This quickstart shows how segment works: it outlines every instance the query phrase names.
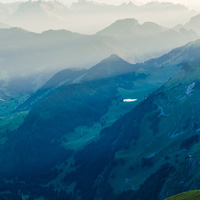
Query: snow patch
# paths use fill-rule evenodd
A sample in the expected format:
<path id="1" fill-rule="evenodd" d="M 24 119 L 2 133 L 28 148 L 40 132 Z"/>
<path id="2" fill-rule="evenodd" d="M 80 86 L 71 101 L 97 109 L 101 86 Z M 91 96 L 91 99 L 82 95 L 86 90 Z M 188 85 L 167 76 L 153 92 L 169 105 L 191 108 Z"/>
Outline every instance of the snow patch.
<path id="1" fill-rule="evenodd" d="M 137 101 L 137 99 L 124 99 L 123 102 L 133 102 Z"/>
<path id="2" fill-rule="evenodd" d="M 186 91 L 186 95 L 190 96 L 192 93 L 196 84 L 195 83 L 194 81 L 192 84 L 188 86 Z"/>
<path id="3" fill-rule="evenodd" d="M 155 157 L 158 153 L 159 152 L 156 152 L 154 153 L 147 157 L 147 158 L 151 158 Z"/>
<path id="4" fill-rule="evenodd" d="M 174 138 L 178 136 L 183 134 L 185 132 L 182 131 L 178 133 L 175 131 L 170 137 L 170 138 Z"/>

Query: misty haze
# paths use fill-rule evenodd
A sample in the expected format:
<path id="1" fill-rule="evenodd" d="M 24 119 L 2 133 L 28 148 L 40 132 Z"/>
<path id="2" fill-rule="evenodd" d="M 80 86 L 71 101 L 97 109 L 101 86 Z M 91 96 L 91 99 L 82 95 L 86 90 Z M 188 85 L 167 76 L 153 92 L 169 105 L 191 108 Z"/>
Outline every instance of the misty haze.
<path id="1" fill-rule="evenodd" d="M 196 200 L 200 199 L 200 71 L 200 3 L 193 0 L 157 1 L 145 0 L 139 1 L 117 0 L 67 0 L 21 0 L 0 0 L 0 200 Z"/>

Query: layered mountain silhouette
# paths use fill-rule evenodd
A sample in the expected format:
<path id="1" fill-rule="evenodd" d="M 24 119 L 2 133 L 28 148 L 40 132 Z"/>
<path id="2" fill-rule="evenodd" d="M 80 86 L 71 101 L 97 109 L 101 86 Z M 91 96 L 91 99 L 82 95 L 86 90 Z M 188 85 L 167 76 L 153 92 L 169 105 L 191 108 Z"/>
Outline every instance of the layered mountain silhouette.
<path id="1" fill-rule="evenodd" d="M 79 1 L 72 4 L 70 8 L 66 7 L 58 1 L 47 1 L 39 0 L 33 1 L 29 0 L 31 1 L 16 3 L 4 4 L 0 4 L 1 13 L 0 16 L 4 23 L 9 24 L 14 27 L 18 26 L 29 31 L 38 32 L 42 32 L 51 29 L 65 29 L 86 34 L 93 34 L 99 30 L 102 29 L 115 21 L 120 18 L 137 18 L 141 22 L 152 21 L 159 24 L 163 26 L 172 27 L 179 23 L 183 24 L 187 22 L 189 18 L 193 17 L 196 13 L 190 10 L 184 6 L 179 4 L 165 3 L 152 2 L 141 6 L 138 6 L 132 3 L 124 3 L 118 6 L 110 5 L 103 4 L 90 1 Z M 167 14 L 168 18 L 165 17 Z M 104 18 L 101 16 L 104 15 Z"/>
<path id="2" fill-rule="evenodd" d="M 198 41 L 172 51 L 168 54 L 157 59 L 151 60 L 143 64 L 132 65 L 127 63 L 115 55 L 113 55 L 87 71 L 76 71 L 64 76 L 64 71 L 52 78 L 44 88 L 56 88 L 33 107 L 21 126 L 15 131 L 8 134 L 7 140 L 3 145 L 0 151 L 1 173 L 1 192 L 5 187 L 17 196 L 19 189 L 36 198 L 41 197 L 41 193 L 46 199 L 50 198 L 48 191 L 51 189 L 53 198 L 65 198 L 72 199 L 80 196 L 84 199 L 93 199 L 97 198 L 108 199 L 139 199 L 143 200 L 150 199 L 163 199 L 177 193 L 198 187 L 198 169 L 199 113 L 198 106 L 200 61 L 189 63 L 187 62 L 199 60 L 198 48 L 200 42 Z M 137 97 L 135 92 L 138 88 L 141 93 L 137 96 L 140 103 L 127 107 L 122 100 L 127 97 Z M 16 175 L 15 184 L 7 183 L 2 179 L 12 180 Z M 74 186 L 68 194 L 66 192 L 73 184 Z M 146 86 L 146 92 L 140 90 Z M 152 90 L 157 90 L 149 95 Z M 25 181 L 26 186 L 21 183 Z M 116 120 L 114 124 L 109 126 Z"/>
<path id="3" fill-rule="evenodd" d="M 32 0 L 30 1 L 0 5 L 0 164 L 0 200 L 7 200 L 111 200 L 155 200 L 189 198 L 197 197 L 200 184 L 200 174 L 199 170 L 200 162 L 199 149 L 200 115 L 200 65 L 199 14 L 179 4 L 151 2 L 144 5 L 138 6 L 133 3 L 124 3 L 118 6 L 103 4 L 85 0 L 80 0 L 67 7 L 57 1 Z M 182 192 L 195 190 L 186 194 Z M 170 198 L 178 193 L 182 194 Z"/>
<path id="4" fill-rule="evenodd" d="M 189 10 L 185 6 L 178 4 L 178 5 L 170 3 L 151 2 L 141 6 L 136 5 L 131 2 L 122 4 L 118 6 L 114 6 L 110 5 L 100 4 L 90 1 L 80 1 L 73 3 L 70 9 L 75 12 L 79 12 L 83 18 L 83 20 L 88 20 L 88 26 L 96 27 L 88 17 L 88 13 L 94 16 L 96 20 L 102 28 L 110 23 L 115 21 L 120 18 L 132 17 L 137 19 L 141 22 L 152 21 L 159 24 L 163 26 L 171 27 L 177 24 L 182 23 L 187 23 L 188 19 L 195 15 L 195 12 Z M 105 20 L 101 19 L 102 13 L 105 17 Z M 167 18 L 165 17 L 167 14 Z"/>
<path id="5" fill-rule="evenodd" d="M 108 27 L 97 33 L 97 34 L 102 35 L 112 36 L 119 37 L 124 37 L 132 35 L 134 37 L 144 37 L 147 32 L 149 36 L 150 35 L 152 34 L 152 36 L 157 35 L 163 32 L 165 32 L 170 29 L 164 28 L 154 23 L 147 22 L 141 25 L 139 23 L 136 19 L 131 19 L 131 18 L 129 19 L 119 20 L 112 24 Z"/>
<path id="6" fill-rule="evenodd" d="M 143 93 L 145 87 L 146 89 L 147 82 L 149 82 L 149 91 L 153 90 L 152 89 L 160 86 L 177 72 L 183 64 L 194 61 L 200 58 L 199 54 L 200 50 L 200 44 L 199 39 L 198 41 L 190 43 L 185 46 L 175 49 L 168 53 L 158 58 L 147 61 L 141 64 L 137 64 L 133 65 L 126 62 L 116 55 L 112 55 L 93 67 L 87 70 L 79 70 L 67 69 L 59 72 L 54 76 L 40 89 L 27 101 L 18 108 L 20 110 L 28 110 L 39 101 L 49 95 L 56 90 L 66 84 L 79 83 L 101 79 L 128 73 L 133 71 L 138 72 L 142 72 L 148 75 L 150 72 L 151 76 L 148 76 L 146 81 L 140 84 L 139 88 L 143 88 L 141 93 Z"/>
<path id="7" fill-rule="evenodd" d="M 190 30 L 193 30 L 198 34 L 200 35 L 200 30 L 199 25 L 200 15 L 195 15 L 197 16 L 192 17 L 190 21 L 185 25 L 185 29 L 186 28 Z"/>
<path id="8" fill-rule="evenodd" d="M 178 32 L 170 29 L 165 28 L 153 23 L 148 23 L 140 24 L 136 19 L 123 19 L 125 20 L 120 20 L 94 35 L 84 35 L 64 30 L 55 31 L 51 30 L 39 34 L 28 32 L 20 28 L 0 29 L 0 40 L 2 45 L 0 49 L 1 55 L 0 71 L 1 71 L 0 79 L 2 82 L 1 88 L 12 98 L 16 96 L 24 96 L 23 99 L 37 90 L 54 74 L 60 70 L 67 68 L 89 68 L 99 62 L 103 59 L 113 54 L 117 54 L 122 58 L 132 63 L 142 62 L 151 58 L 159 56 L 169 51 L 174 48 L 185 44 L 200 37 L 193 32 L 184 30 Z M 110 71 L 116 71 L 117 75 L 117 68 Z M 13 110 L 13 105 L 10 109 L 6 110 Z M 15 107 L 19 105 L 18 103 Z"/>
<path id="9" fill-rule="evenodd" d="M 80 68 L 84 68 L 93 66 L 104 58 L 109 56 L 112 54 L 116 54 L 132 63 L 141 62 L 150 58 L 159 56 L 167 52 L 176 47 L 184 45 L 190 41 L 198 39 L 198 36 L 194 32 L 183 30 L 179 32 L 165 28 L 153 23 L 145 23 L 141 25 L 134 19 L 124 19 L 116 22 L 105 29 L 99 32 L 95 35 L 84 35 L 63 30 L 55 31 L 52 30 L 38 34 L 26 31 L 18 28 L 4 29 L 0 30 L 0 40 L 2 44 L 1 51 L 2 55 L 1 70 L 3 70 L 10 76 L 26 76 L 39 73 L 54 72 L 66 68 L 71 68 L 75 67 Z"/>
<path id="10" fill-rule="evenodd" d="M 68 24 L 65 16 L 69 13 L 67 7 L 56 1 L 50 1 L 46 2 L 46 1 L 39 0 L 37 1 L 28 1 L 20 4 L 17 9 L 14 13 L 7 17 L 6 21 L 14 27 L 21 27 L 30 31 L 39 32 L 50 29 L 61 29 L 65 27 L 64 24 Z"/>
<path id="11" fill-rule="evenodd" d="M 125 61 L 116 55 L 111 55 L 111 56 L 103 60 L 99 63 L 91 68 L 87 70 L 83 70 L 77 69 L 76 70 L 70 69 L 63 70 L 59 72 L 54 76 L 41 88 L 34 94 L 23 104 L 18 107 L 17 110 L 30 110 L 30 108 L 39 102 L 44 99 L 53 94 L 58 90 L 59 90 L 64 87 L 71 84 L 82 84 L 82 83 L 99 81 L 100 82 L 100 84 L 103 79 L 109 79 L 109 78 L 127 74 L 130 73 L 137 72 L 139 68 L 137 65 L 130 64 Z M 143 80 L 143 78 L 145 77 L 141 76 Z"/>

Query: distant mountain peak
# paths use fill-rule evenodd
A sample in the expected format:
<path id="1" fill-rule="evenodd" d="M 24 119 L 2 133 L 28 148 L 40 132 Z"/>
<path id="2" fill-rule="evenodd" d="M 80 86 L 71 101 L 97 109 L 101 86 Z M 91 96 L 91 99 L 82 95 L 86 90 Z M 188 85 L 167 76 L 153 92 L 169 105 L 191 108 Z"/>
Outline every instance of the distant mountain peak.
<path id="1" fill-rule="evenodd" d="M 134 72 L 138 69 L 135 66 L 127 62 L 121 58 L 117 55 L 116 54 L 112 54 L 107 58 L 103 59 L 101 62 L 89 69 L 87 75 L 86 73 L 82 80 L 83 81 L 97 80 L 99 79 L 106 78 L 118 75 L 124 74 L 130 72 Z"/>
<path id="2" fill-rule="evenodd" d="M 30 0 L 29 2 L 33 3 L 38 2 L 50 3 L 57 2 L 58 4 L 58 1 L 54 0 L 44 1 L 46 0 Z"/>
<path id="3" fill-rule="evenodd" d="M 144 4 L 147 6 L 159 6 L 157 5 L 166 6 L 174 6 L 178 7 L 187 8 L 185 6 L 181 4 L 177 4 L 170 2 L 163 2 L 154 1 Z"/>
<path id="4" fill-rule="evenodd" d="M 104 59 L 104 61 L 111 60 L 113 61 L 118 60 L 123 60 L 125 63 L 125 61 L 116 54 L 111 54 L 108 58 Z"/>
<path id="5" fill-rule="evenodd" d="M 61 7 L 65 7 L 63 4 L 55 0 L 48 1 L 42 0 L 32 0 L 25 2 L 21 4 L 20 6 L 21 8 L 21 5 L 24 6 L 30 6 L 34 5 L 42 8 L 47 8 L 42 6 L 44 6 L 59 7 L 57 6 Z"/>
<path id="6" fill-rule="evenodd" d="M 200 25 L 199 27 L 200 23 L 200 14 L 193 16 L 187 24 L 186 23 L 184 27 L 189 30 L 191 30 L 191 29 L 195 31 L 199 36 L 200 34 Z"/>
<path id="7" fill-rule="evenodd" d="M 153 22 L 145 22 L 144 24 L 140 24 L 137 19 L 132 18 L 128 18 L 126 19 L 122 19 L 118 20 L 106 28 L 101 31 L 100 30 L 97 34 L 103 35 L 114 36 L 126 37 L 127 36 L 136 37 L 140 37 L 145 35 L 152 34 L 154 35 L 159 34 L 162 32 L 170 30 L 157 24 Z"/>
<path id="8" fill-rule="evenodd" d="M 126 30 L 131 30 L 135 28 L 135 27 L 139 25 L 139 24 L 138 20 L 137 20 L 133 18 L 128 18 L 126 19 L 121 19 L 116 21 L 106 28 L 101 31 L 100 31 L 96 34 L 103 34 L 108 35 L 106 34 L 110 35 L 111 34 L 112 36 L 114 32 L 115 35 L 120 33 L 123 32 L 127 31 L 127 33 L 130 32 Z"/>
<path id="9" fill-rule="evenodd" d="M 127 18 L 125 19 L 121 19 L 116 21 L 115 23 L 119 23 L 128 24 L 128 23 L 131 24 L 139 24 L 138 20 L 134 18 Z"/>
<path id="10" fill-rule="evenodd" d="M 98 68 L 100 67 L 101 69 L 103 65 L 104 68 L 105 64 L 107 68 L 109 64 L 109 67 L 113 67 L 111 68 L 115 67 L 114 64 L 114 63 L 129 64 L 129 63 L 121 58 L 116 54 L 111 54 L 110 56 L 104 59 L 96 65 L 93 67 L 89 69 Z"/>
<path id="11" fill-rule="evenodd" d="M 98 5 L 99 6 L 104 5 L 108 5 L 106 4 L 93 1 L 83 0 L 79 0 L 76 2 L 72 3 L 71 7 L 72 7 L 76 6 L 74 7 L 79 6 L 77 7 L 82 6 L 87 6 L 85 7 L 92 5 Z"/>
<path id="12" fill-rule="evenodd" d="M 164 27 L 163 27 L 153 22 L 145 22 L 142 26 L 146 28 L 146 29 L 150 29 L 156 31 L 154 30 L 158 30 L 162 32 L 162 31 L 166 31 L 169 29 Z"/>
<path id="13" fill-rule="evenodd" d="M 193 22 L 191 23 L 195 22 L 199 22 L 200 16 L 200 14 L 197 15 L 191 18 L 190 22 Z"/>
<path id="14" fill-rule="evenodd" d="M 134 7 L 139 7 L 136 5 L 131 1 L 127 2 L 125 2 L 120 5 L 121 6 L 125 6 L 126 7 L 128 6 L 131 7 L 129 6 Z"/>

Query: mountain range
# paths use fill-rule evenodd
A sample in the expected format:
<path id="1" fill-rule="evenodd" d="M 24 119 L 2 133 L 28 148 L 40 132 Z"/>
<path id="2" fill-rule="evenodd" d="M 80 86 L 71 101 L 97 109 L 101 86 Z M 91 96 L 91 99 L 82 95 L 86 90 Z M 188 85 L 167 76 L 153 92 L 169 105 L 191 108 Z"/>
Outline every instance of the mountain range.
<path id="1" fill-rule="evenodd" d="M 191 11 L 183 5 L 170 3 L 166 2 L 151 2 L 144 5 L 138 6 L 131 2 L 122 4 L 118 6 L 99 4 L 94 2 L 90 2 L 86 0 L 80 1 L 73 3 L 71 7 L 72 11 L 78 12 L 82 13 L 83 19 L 88 20 L 88 26 L 90 25 L 96 26 L 87 18 L 87 13 L 95 14 L 97 22 L 101 24 L 106 22 L 107 19 L 107 24 L 105 24 L 101 27 L 101 29 L 109 23 L 113 23 L 115 21 L 120 18 L 134 18 L 138 19 L 142 23 L 147 21 L 151 21 L 166 27 L 172 27 L 179 23 L 179 22 L 183 23 L 189 21 L 187 20 L 196 14 L 196 11 Z M 106 19 L 105 21 L 101 20 L 102 12 Z M 168 18 L 165 17 L 167 14 Z"/>
<path id="2" fill-rule="evenodd" d="M 75 69 L 76 70 L 70 69 L 63 70 L 59 72 L 54 76 L 35 93 L 23 104 L 17 109 L 21 110 L 25 110 L 29 109 L 36 103 L 43 98 L 67 84 L 77 83 L 81 83 L 87 81 L 92 81 L 100 79 L 118 75 L 123 74 L 134 71 L 138 73 L 142 72 L 147 75 L 151 74 L 151 76 L 147 76 L 145 82 L 140 82 L 137 87 L 138 87 L 137 91 L 143 93 L 148 81 L 147 93 L 144 95 L 137 94 L 136 98 L 140 101 L 139 96 L 143 97 L 148 94 L 148 90 L 151 91 L 156 88 L 160 86 L 177 72 L 183 64 L 194 61 L 200 59 L 199 53 L 200 51 L 200 40 L 192 42 L 182 47 L 175 49 L 168 53 L 158 58 L 152 59 L 140 64 L 130 64 L 126 62 L 116 55 L 112 55 L 102 61 L 98 64 L 92 67 L 87 70 Z M 165 67 L 165 69 L 162 68 Z"/>
<path id="3" fill-rule="evenodd" d="M 183 30 L 177 31 L 159 26 L 159 25 L 150 22 L 141 24 L 135 19 L 125 19 L 117 21 L 101 31 L 94 35 L 85 35 L 64 30 L 60 30 L 56 31 L 52 30 L 47 31 L 40 34 L 29 32 L 19 28 L 0 29 L 0 41 L 2 45 L 0 49 L 1 56 L 0 70 L 1 90 L 5 92 L 11 101 L 11 98 L 15 103 L 10 103 L 11 107 L 6 109 L 8 113 L 19 105 L 16 98 L 21 96 L 23 100 L 38 89 L 54 74 L 60 70 L 67 68 L 89 68 L 99 62 L 103 59 L 113 54 L 117 54 L 122 58 L 132 63 L 142 62 L 151 58 L 159 56 L 169 51 L 174 48 L 185 44 L 200 37 L 192 31 Z"/>
<path id="4" fill-rule="evenodd" d="M 199 25 L 200 15 L 197 15 L 191 18 L 191 19 L 184 27 L 188 29 L 189 30 L 193 30 L 198 34 L 200 35 L 200 30 Z"/>
<path id="5" fill-rule="evenodd" d="M 200 138 L 200 99 L 200 43 L 199 14 L 179 4 L 153 2 L 138 6 L 133 3 L 124 3 L 118 6 L 103 4 L 85 0 L 80 0 L 67 7 L 57 1 L 32 0 L 30 1 L 6 4 L 0 3 L 0 143 L 0 200 L 7 200 L 165 200 L 187 200 L 197 199 L 199 195 L 200 179 L 200 150 L 199 146 Z"/>
<path id="6" fill-rule="evenodd" d="M 30 31 L 39 32 L 51 29 L 63 29 L 68 22 L 67 21 L 67 17 L 65 17 L 68 13 L 68 8 L 56 1 L 51 1 L 47 2 L 45 1 L 39 0 L 37 1 L 29 1 L 19 4 L 17 10 L 6 18 L 7 23 L 12 25 L 12 27 L 20 27 L 26 29 Z"/>
<path id="7" fill-rule="evenodd" d="M 199 138 L 199 108 L 198 104 L 199 94 L 199 82 L 200 62 L 199 53 L 200 49 L 199 40 L 174 50 L 159 58 L 148 61 L 142 64 L 129 64 L 114 54 L 87 71 L 72 71 L 67 73 L 63 71 L 57 74 L 38 92 L 43 94 L 40 98 L 35 105 L 27 102 L 25 108 L 18 113 L 22 113 L 29 109 L 29 113 L 14 131 L 6 133 L 1 140 L 2 145 L 0 152 L 1 174 L 0 191 L 10 190 L 13 197 L 19 197 L 19 190 L 31 198 L 58 199 L 75 199 L 79 197 L 83 199 L 132 199 L 151 200 L 164 199 L 180 192 L 198 188 L 199 184 L 198 180 L 199 152 L 198 144 Z M 127 104 L 122 101 L 128 98 L 137 99 L 139 101 Z M 6 192 L 4 198 L 10 197 Z M 50 87 L 50 94 L 46 93 Z"/>
<path id="8" fill-rule="evenodd" d="M 125 3 L 118 6 L 95 3 L 91 1 L 83 1 L 81 0 L 72 4 L 70 8 L 63 5 L 57 1 L 44 1 L 40 0 L 36 1 L 30 1 L 32 0 L 26 2 L 5 4 L 0 4 L 1 13 L 0 16 L 4 23 L 8 24 L 13 27 L 18 27 L 34 32 L 42 32 L 51 29 L 65 29 L 86 34 L 93 34 L 99 30 L 102 29 L 120 18 L 134 18 L 138 19 L 142 23 L 148 21 L 152 21 L 163 26 L 168 27 L 172 27 L 178 24 L 183 24 L 187 22 L 190 18 L 197 14 L 195 11 L 191 11 L 187 8 L 179 4 L 165 3 L 152 2 L 141 6 L 138 6 L 132 3 Z M 102 19 L 102 13 L 105 16 Z M 167 14 L 168 18 L 165 17 Z"/>
<path id="9" fill-rule="evenodd" d="M 19 28 L 3 29 L 0 30 L 0 40 L 2 44 L 1 53 L 1 70 L 3 70 L 10 76 L 21 74 L 21 76 L 25 76 L 43 71 L 53 71 L 66 68 L 71 68 L 75 67 L 80 68 L 86 68 L 93 65 L 112 54 L 117 54 L 121 57 L 133 63 L 137 62 L 141 62 L 150 58 L 159 56 L 166 53 L 172 49 L 185 44 L 200 37 L 192 31 L 181 30 L 180 32 L 170 29 L 164 28 L 156 24 L 148 22 L 149 23 L 140 24 L 136 19 L 125 19 L 118 21 L 94 35 L 84 35 L 63 30 L 55 31 L 51 30 L 40 34 L 29 32 Z"/>

